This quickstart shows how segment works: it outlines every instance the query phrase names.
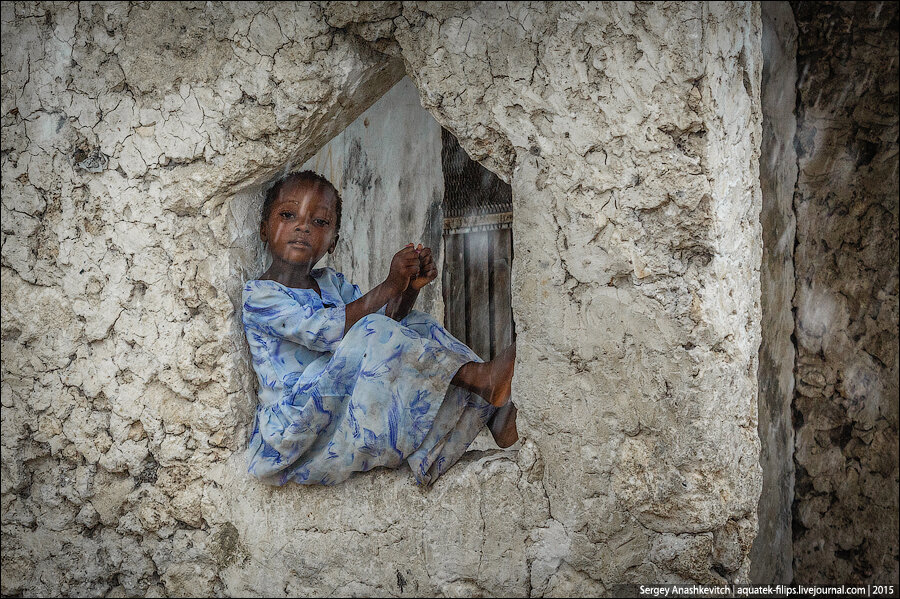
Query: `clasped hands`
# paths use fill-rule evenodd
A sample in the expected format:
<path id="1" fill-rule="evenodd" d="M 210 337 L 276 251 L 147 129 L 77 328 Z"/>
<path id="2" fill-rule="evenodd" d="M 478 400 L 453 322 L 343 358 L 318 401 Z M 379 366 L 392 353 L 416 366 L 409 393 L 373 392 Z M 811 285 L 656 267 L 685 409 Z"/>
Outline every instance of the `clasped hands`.
<path id="1" fill-rule="evenodd" d="M 437 277 L 437 270 L 433 261 L 432 250 L 420 244 L 416 246 L 412 242 L 396 253 L 392 259 L 387 280 L 398 294 L 408 291 L 418 291 Z"/>

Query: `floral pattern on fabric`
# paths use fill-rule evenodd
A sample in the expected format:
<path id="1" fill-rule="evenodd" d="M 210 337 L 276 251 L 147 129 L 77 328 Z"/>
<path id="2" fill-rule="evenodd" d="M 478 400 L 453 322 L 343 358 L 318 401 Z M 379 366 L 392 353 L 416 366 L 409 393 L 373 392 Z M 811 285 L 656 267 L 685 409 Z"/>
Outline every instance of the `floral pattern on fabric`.
<path id="1" fill-rule="evenodd" d="M 419 485 L 431 484 L 458 460 L 496 409 L 478 395 L 449 384 L 463 363 L 482 360 L 429 315 L 413 310 L 399 323 L 381 313 L 366 315 L 345 333 L 345 305 L 361 297 L 360 289 L 330 267 L 311 271 L 320 288 L 321 296 L 311 289 L 292 289 L 270 280 L 250 280 L 243 288 L 243 324 L 259 383 L 259 399 L 249 449 L 249 472 L 267 483 L 281 485 L 291 480 L 303 484 L 337 484 L 355 472 L 382 466 L 395 468 L 407 461 Z"/>

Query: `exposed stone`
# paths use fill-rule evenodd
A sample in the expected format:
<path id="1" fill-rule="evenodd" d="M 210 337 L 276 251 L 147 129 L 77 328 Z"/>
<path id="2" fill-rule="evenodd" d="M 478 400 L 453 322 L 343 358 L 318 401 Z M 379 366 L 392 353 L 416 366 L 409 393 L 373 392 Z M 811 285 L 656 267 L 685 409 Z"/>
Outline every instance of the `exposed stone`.
<path id="1" fill-rule="evenodd" d="M 794 573 L 796 582 L 898 583 L 898 397 L 898 178 L 898 75 L 897 6 L 890 3 L 828 3 L 809 6 L 800 2 L 795 8 L 798 31 L 798 67 L 797 144 L 800 170 L 794 201 L 797 219 L 796 273 L 797 396 L 794 404 L 796 481 L 794 508 Z"/>

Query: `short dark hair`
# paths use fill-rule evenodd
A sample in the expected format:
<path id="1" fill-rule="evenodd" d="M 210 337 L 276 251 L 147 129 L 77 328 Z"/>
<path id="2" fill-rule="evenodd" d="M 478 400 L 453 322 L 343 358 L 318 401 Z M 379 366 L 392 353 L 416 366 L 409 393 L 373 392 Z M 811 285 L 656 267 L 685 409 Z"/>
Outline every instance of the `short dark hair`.
<path id="1" fill-rule="evenodd" d="M 342 204 L 342 200 L 338 191 L 332 183 L 325 177 L 310 170 L 291 173 L 279 179 L 267 190 L 261 212 L 261 222 L 264 223 L 269 218 L 272 207 L 279 194 L 284 187 L 307 183 L 317 183 L 330 189 L 336 198 L 336 221 L 335 232 L 338 233 L 341 224 Z"/>

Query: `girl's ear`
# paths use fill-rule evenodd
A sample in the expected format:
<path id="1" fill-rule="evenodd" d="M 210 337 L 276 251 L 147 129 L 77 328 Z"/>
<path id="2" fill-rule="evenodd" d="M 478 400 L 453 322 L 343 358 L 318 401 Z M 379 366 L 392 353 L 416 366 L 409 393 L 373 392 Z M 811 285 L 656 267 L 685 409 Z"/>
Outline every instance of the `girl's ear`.
<path id="1" fill-rule="evenodd" d="M 337 242 L 338 242 L 339 237 L 338 233 L 337 235 L 336 233 L 333 241 L 328 250 L 328 254 L 333 254 L 334 250 L 335 252 Z"/>
<path id="2" fill-rule="evenodd" d="M 267 242 L 267 237 L 266 224 L 264 220 L 260 225 L 259 235 L 262 242 L 265 243 Z"/>

